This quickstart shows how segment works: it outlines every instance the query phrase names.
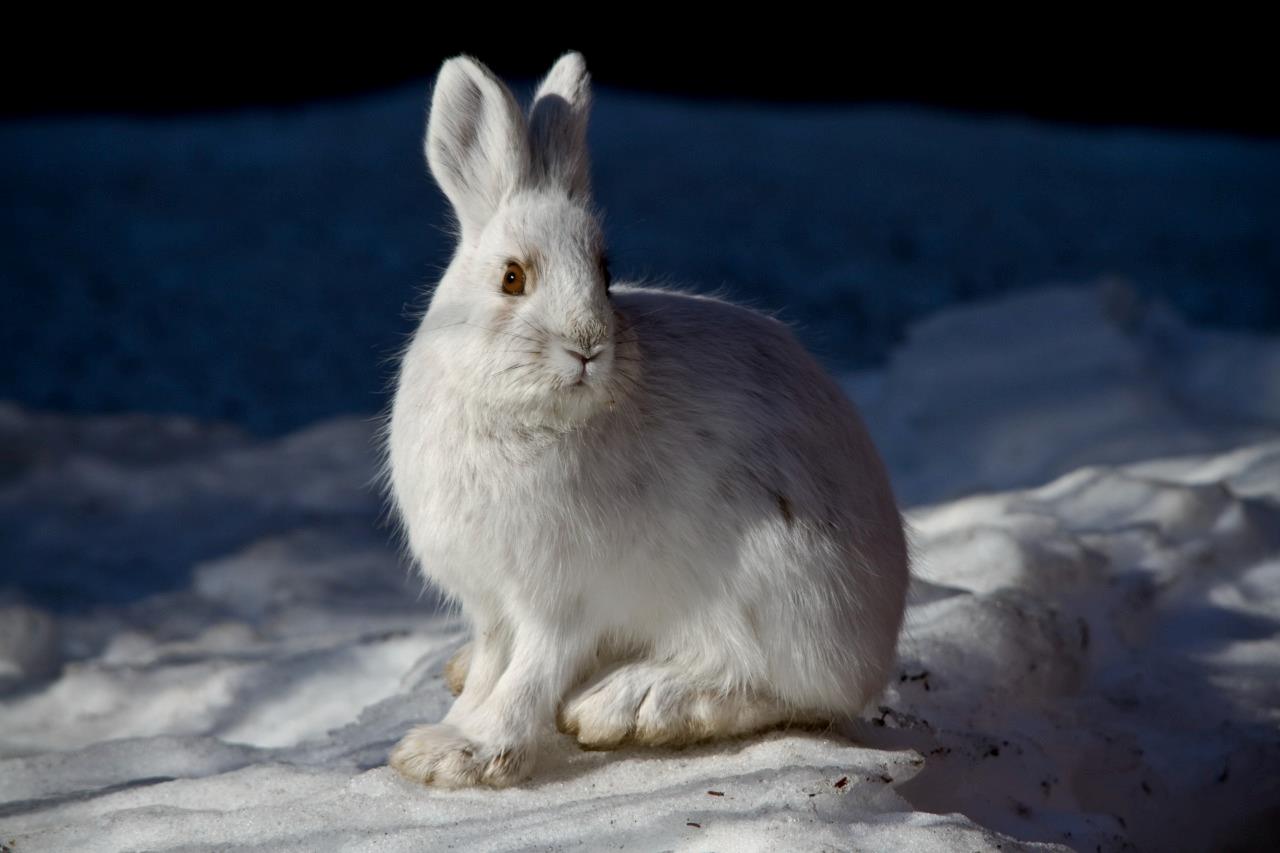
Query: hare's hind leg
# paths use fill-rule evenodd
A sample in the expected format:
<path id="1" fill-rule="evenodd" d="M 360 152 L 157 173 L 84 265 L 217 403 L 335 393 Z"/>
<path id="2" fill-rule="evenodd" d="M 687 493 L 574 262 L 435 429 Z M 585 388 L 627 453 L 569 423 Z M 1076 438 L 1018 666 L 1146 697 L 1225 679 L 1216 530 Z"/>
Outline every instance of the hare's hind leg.
<path id="1" fill-rule="evenodd" d="M 744 735 L 784 725 L 820 723 L 816 715 L 797 714 L 763 692 L 737 690 L 727 691 L 689 677 L 672 665 L 640 662 L 621 665 L 572 693 L 563 705 L 558 720 L 561 730 L 574 735 L 585 748 L 610 749 L 627 742 L 670 746 Z"/>
<path id="2" fill-rule="evenodd" d="M 471 662 L 474 642 L 469 642 L 463 646 L 448 659 L 443 668 L 443 675 L 445 683 L 453 696 L 457 697 L 463 692 Z"/>

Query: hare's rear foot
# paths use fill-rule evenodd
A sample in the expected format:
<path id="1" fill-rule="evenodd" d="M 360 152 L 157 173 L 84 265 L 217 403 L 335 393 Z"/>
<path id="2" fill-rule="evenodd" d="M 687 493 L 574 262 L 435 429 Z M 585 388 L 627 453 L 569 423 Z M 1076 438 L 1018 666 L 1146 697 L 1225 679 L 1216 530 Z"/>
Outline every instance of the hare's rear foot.
<path id="1" fill-rule="evenodd" d="M 588 683 L 570 695 L 562 707 L 558 720 L 561 730 L 574 735 L 582 746 L 594 749 L 614 748 L 628 741 L 642 744 L 671 746 L 748 734 L 796 721 L 794 715 L 777 702 L 767 697 L 738 693 L 722 693 L 691 682 L 674 668 L 646 663 L 634 663 L 621 666 Z"/>
<path id="2" fill-rule="evenodd" d="M 419 726 L 409 731 L 392 751 L 389 764 L 410 780 L 442 787 L 463 787 L 481 785 L 504 787 L 521 781 L 531 764 L 527 751 L 519 748 L 501 749 L 486 746 L 467 737 L 453 725 L 442 723 Z"/>
<path id="3" fill-rule="evenodd" d="M 454 697 L 458 697 L 462 693 L 470 667 L 472 658 L 473 643 L 469 642 L 460 648 L 445 664 L 443 670 L 443 675 L 446 685 Z"/>

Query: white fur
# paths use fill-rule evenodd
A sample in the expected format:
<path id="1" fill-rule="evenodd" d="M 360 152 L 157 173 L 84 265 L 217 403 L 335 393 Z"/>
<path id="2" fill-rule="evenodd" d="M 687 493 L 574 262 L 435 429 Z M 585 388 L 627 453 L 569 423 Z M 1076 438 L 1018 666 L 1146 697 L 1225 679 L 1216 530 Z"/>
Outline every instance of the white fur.
<path id="1" fill-rule="evenodd" d="M 442 723 L 415 728 L 395 749 L 391 763 L 411 778 L 442 785 L 511 784 L 529 775 L 537 740 L 551 735 L 556 718 L 586 744 L 668 743 L 739 734 L 782 723 L 849 717 L 882 689 L 893 661 L 909 572 L 902 523 L 881 461 L 852 406 L 783 325 L 764 315 L 712 298 L 628 285 L 605 290 L 600 227 L 591 205 L 585 139 L 589 84 L 582 58 L 572 52 L 559 60 L 539 89 L 527 120 L 502 82 L 470 57 L 446 61 L 436 83 L 426 143 L 430 166 L 462 226 L 458 249 L 403 360 L 389 428 L 389 479 L 410 548 L 426 577 L 459 603 L 474 627 L 473 647 L 456 664 L 466 671 L 463 691 Z M 530 271 L 525 296 L 504 295 L 500 280 L 509 259 Z M 570 350 L 596 356 L 585 366 Z"/>

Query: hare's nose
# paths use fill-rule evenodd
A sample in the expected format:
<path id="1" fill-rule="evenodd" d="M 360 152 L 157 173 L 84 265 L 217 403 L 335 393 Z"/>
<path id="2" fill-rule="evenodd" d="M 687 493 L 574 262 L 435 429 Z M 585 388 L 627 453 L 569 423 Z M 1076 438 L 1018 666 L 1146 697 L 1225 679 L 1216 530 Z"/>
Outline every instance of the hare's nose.
<path id="1" fill-rule="evenodd" d="M 570 346 L 564 347 L 567 352 L 585 366 L 599 355 L 604 350 L 603 343 L 592 347 L 584 348 L 585 352 L 577 348 Z"/>

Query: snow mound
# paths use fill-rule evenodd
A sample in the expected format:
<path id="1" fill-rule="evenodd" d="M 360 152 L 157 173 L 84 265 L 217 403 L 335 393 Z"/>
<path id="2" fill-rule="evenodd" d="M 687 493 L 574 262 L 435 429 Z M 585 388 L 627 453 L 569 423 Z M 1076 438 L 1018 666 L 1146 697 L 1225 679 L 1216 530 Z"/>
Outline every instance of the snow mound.
<path id="1" fill-rule="evenodd" d="M 1159 302 L 1144 302 L 1124 280 L 1111 279 L 1089 288 L 1063 286 L 1039 288 L 999 300 L 945 311 L 912 326 L 903 346 L 893 353 L 886 371 L 853 375 L 845 386 L 862 408 L 888 460 L 899 497 L 908 505 L 957 497 L 971 492 L 1037 484 L 1085 464 L 1130 462 L 1153 457 L 1221 450 L 1276 435 L 1280 420 L 1280 339 L 1190 329 Z"/>

